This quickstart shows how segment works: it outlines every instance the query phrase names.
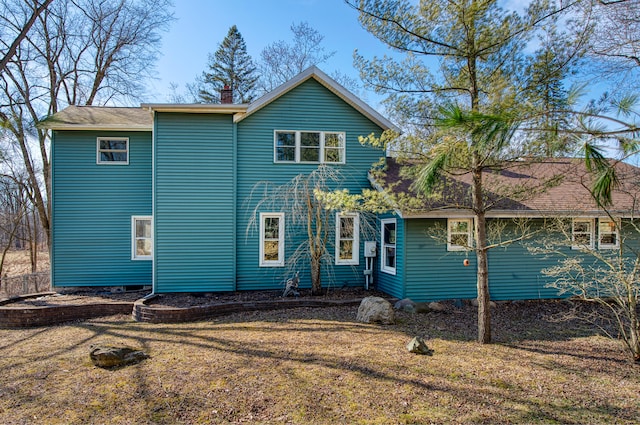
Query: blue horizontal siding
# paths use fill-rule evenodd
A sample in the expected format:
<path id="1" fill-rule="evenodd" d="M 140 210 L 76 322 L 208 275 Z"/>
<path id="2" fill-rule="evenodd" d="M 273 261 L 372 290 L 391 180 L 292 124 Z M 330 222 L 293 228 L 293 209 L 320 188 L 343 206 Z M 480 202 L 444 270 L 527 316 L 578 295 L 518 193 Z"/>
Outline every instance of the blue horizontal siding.
<path id="1" fill-rule="evenodd" d="M 446 244 L 434 239 L 429 235 L 438 235 L 442 238 L 442 231 L 446 232 L 446 219 L 413 219 L 404 221 L 407 227 L 406 238 L 406 275 L 405 280 L 406 296 L 417 302 L 453 299 L 468 299 L 477 297 L 476 264 L 475 252 L 447 252 Z M 492 300 L 550 299 L 559 297 L 557 290 L 546 286 L 553 280 L 543 274 L 541 270 L 557 265 L 559 260 L 565 256 L 584 256 L 587 261 L 594 261 L 592 257 L 574 250 L 569 247 L 562 249 L 562 255 L 533 255 L 527 249 L 526 244 L 536 244 L 535 238 L 524 242 L 517 242 L 504 247 L 491 249 L 488 254 L 489 274 L 489 289 Z M 637 237 L 627 237 L 626 242 L 637 249 L 639 241 Z M 542 220 L 532 220 L 531 229 L 539 229 L 542 225 Z M 467 257 L 470 261 L 469 267 L 465 267 L 462 262 Z M 508 222 L 505 231 L 510 230 Z"/>
<path id="2" fill-rule="evenodd" d="M 131 261 L 131 215 L 152 215 L 151 132 L 116 132 L 54 131 L 52 144 L 52 179 L 53 191 L 52 214 L 52 278 L 54 287 L 91 286 L 151 285 L 152 261 Z M 129 137 L 129 165 L 96 165 L 96 137 Z"/>
<path id="3" fill-rule="evenodd" d="M 157 293 L 176 292 L 207 292 L 230 291 L 235 289 L 235 256 L 234 252 L 235 236 L 234 153 L 232 117 L 228 115 L 200 114 L 156 113 L 155 122 L 156 141 L 155 150 L 155 205 L 154 209 L 155 241 L 155 289 Z"/>
<path id="4" fill-rule="evenodd" d="M 367 177 L 368 169 L 383 155 L 382 151 L 360 145 L 357 137 L 371 133 L 380 134 L 381 128 L 314 80 L 309 80 L 239 123 L 237 128 L 238 180 L 237 263 L 237 278 L 238 290 L 252 290 L 281 288 L 281 282 L 294 271 L 281 268 L 259 267 L 259 231 L 255 229 L 245 238 L 251 214 L 261 196 L 252 193 L 257 182 L 268 181 L 275 186 L 287 183 L 298 174 L 308 174 L 317 168 L 317 164 L 298 164 L 274 163 L 274 130 L 333 131 L 346 133 L 346 163 L 332 166 L 339 170 L 346 179 L 338 186 L 359 194 L 362 187 L 370 187 Z M 361 235 L 360 248 L 361 258 L 358 266 L 335 265 L 333 255 L 334 240 L 330 240 L 331 261 L 326 263 L 323 286 L 364 285 L 363 273 L 365 261 L 363 256 L 365 235 Z M 307 231 L 301 228 L 300 236 L 286 241 L 286 259 L 290 257 Z M 310 287 L 309 267 L 301 266 L 301 286 Z M 285 223 L 292 222 L 286 216 Z M 331 227 L 334 225 L 332 212 Z"/>

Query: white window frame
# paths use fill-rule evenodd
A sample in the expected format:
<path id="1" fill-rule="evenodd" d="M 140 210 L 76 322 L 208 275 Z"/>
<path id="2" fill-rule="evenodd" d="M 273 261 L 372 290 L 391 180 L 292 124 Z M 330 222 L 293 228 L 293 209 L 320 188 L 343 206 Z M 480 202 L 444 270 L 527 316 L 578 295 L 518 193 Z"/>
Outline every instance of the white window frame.
<path id="1" fill-rule="evenodd" d="M 619 229 L 620 221 L 615 221 L 610 218 L 598 218 L 598 249 L 615 249 L 619 248 L 620 240 Z M 611 234 L 615 235 L 615 244 L 603 243 L 601 242 L 603 234 Z M 605 223 L 614 223 L 614 231 L 609 231 L 603 232 L 600 226 Z"/>
<path id="2" fill-rule="evenodd" d="M 573 218 L 572 223 L 571 235 L 572 239 L 572 249 L 580 250 L 581 249 L 594 249 L 595 231 L 595 219 L 591 218 Z M 589 232 L 577 232 L 575 228 L 577 223 L 588 223 L 590 227 Z M 577 244 L 575 240 L 577 235 L 589 235 L 589 244 Z"/>
<path id="3" fill-rule="evenodd" d="M 129 165 L 129 152 L 130 142 L 128 137 L 98 137 L 96 143 L 96 163 L 102 165 Z M 126 150 L 121 150 L 101 149 L 100 144 L 101 141 L 122 141 L 126 142 Z M 101 152 L 122 152 L 126 153 L 126 161 L 110 161 L 101 159 Z"/>
<path id="4" fill-rule="evenodd" d="M 447 221 L 447 251 L 467 251 L 472 249 L 473 237 L 473 220 L 468 218 L 464 219 L 456 218 L 448 218 Z M 453 235 L 465 235 L 466 233 L 467 239 L 466 246 L 455 244 L 451 242 Z M 459 222 L 467 222 L 467 232 L 456 231 L 452 231 L 452 224 Z"/>
<path id="5" fill-rule="evenodd" d="M 259 243 L 260 241 L 259 250 L 259 267 L 283 267 L 285 264 L 284 258 L 285 254 L 285 220 L 284 213 L 260 213 L 260 234 Z M 278 260 L 265 260 L 264 243 L 270 240 L 278 240 Z M 278 238 L 265 238 L 265 220 L 268 218 L 279 218 L 278 227 Z"/>
<path id="6" fill-rule="evenodd" d="M 397 267 L 397 233 L 398 229 L 397 224 L 397 220 L 394 218 L 390 218 L 386 219 L 381 219 L 381 244 L 380 242 L 381 250 L 381 271 L 385 273 L 395 275 Z M 390 243 L 385 242 L 386 238 L 386 229 L 385 224 L 391 224 L 392 222 L 395 226 L 395 237 L 393 243 L 389 242 Z M 395 249 L 395 266 L 391 267 L 386 265 L 387 261 L 387 247 Z"/>
<path id="7" fill-rule="evenodd" d="M 154 243 L 153 234 L 153 220 L 152 216 L 131 216 L 131 260 L 153 260 L 153 247 Z M 150 221 L 151 229 L 151 234 L 149 237 L 139 236 L 137 234 L 137 221 Z M 137 255 L 137 240 L 144 240 L 149 239 L 151 243 L 151 253 L 148 255 Z"/>
<path id="8" fill-rule="evenodd" d="M 335 246 L 335 265 L 359 265 L 359 246 L 360 244 L 359 215 L 355 213 L 349 213 L 337 212 L 336 215 Z M 348 218 L 353 219 L 353 233 L 351 238 L 343 238 L 341 234 L 341 223 L 343 218 Z M 352 241 L 352 256 L 348 259 L 341 258 L 340 253 L 340 243 L 343 241 Z"/>
<path id="9" fill-rule="evenodd" d="M 302 130 L 274 130 L 274 154 L 273 159 L 274 163 L 285 164 L 301 163 L 304 164 L 346 164 L 346 133 L 338 131 L 324 131 Z M 319 161 L 301 161 L 301 133 L 314 133 L 319 134 Z M 295 151 L 294 160 L 278 160 L 278 152 L 277 137 L 278 133 L 293 133 L 295 136 Z M 325 147 L 326 135 L 338 135 L 342 140 L 342 146 L 338 147 Z M 328 150 L 339 151 L 340 161 L 326 161 L 326 154 Z"/>

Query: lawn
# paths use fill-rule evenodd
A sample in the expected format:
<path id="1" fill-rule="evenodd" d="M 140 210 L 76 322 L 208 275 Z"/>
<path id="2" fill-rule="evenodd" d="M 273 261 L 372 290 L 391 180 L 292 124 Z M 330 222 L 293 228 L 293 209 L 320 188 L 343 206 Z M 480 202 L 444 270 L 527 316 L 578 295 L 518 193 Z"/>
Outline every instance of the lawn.
<path id="1" fill-rule="evenodd" d="M 566 303 L 500 303 L 494 310 L 494 345 L 475 344 L 475 312 L 471 305 L 451 313 L 398 314 L 396 325 L 384 326 L 355 323 L 356 308 L 327 308 L 238 314 L 206 322 L 164 325 L 132 322 L 129 317 L 119 316 L 44 328 L 21 330 L 0 329 L 0 424 L 22 424 L 268 423 L 323 424 L 529 423 L 637 423 L 640 413 L 640 375 L 637 367 L 628 362 L 617 341 L 608 340 L 580 323 L 560 323 L 548 320 L 550 315 L 566 308 Z M 89 360 L 89 346 L 93 344 L 124 344 L 145 350 L 152 357 L 138 364 L 115 370 L 96 369 Z M 408 353 L 405 346 L 414 335 L 424 336 L 434 356 L 422 356 Z"/>

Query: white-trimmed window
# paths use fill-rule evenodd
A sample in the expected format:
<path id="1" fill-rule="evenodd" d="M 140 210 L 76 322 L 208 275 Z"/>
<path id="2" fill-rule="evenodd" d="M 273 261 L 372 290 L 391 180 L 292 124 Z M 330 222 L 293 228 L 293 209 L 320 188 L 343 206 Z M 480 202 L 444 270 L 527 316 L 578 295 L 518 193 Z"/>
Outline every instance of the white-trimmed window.
<path id="1" fill-rule="evenodd" d="M 153 255 L 153 241 L 152 216 L 132 216 L 132 260 L 151 260 Z"/>
<path id="2" fill-rule="evenodd" d="M 359 265 L 359 218 L 358 214 L 350 213 L 342 213 L 338 212 L 336 215 L 336 229 L 335 252 L 335 265 Z"/>
<path id="3" fill-rule="evenodd" d="M 390 219 L 382 219 L 381 222 L 381 271 L 391 274 L 396 274 L 396 229 L 397 227 L 396 218 Z"/>
<path id="4" fill-rule="evenodd" d="M 279 163 L 336 163 L 340 164 L 345 163 L 345 146 L 346 136 L 344 132 L 304 131 L 294 131 L 276 130 L 274 133 L 274 162 Z"/>
<path id="5" fill-rule="evenodd" d="M 600 218 L 598 221 L 598 249 L 615 249 L 619 247 L 619 240 L 618 223 L 615 222 L 608 218 Z"/>
<path id="6" fill-rule="evenodd" d="M 472 245 L 472 219 L 447 219 L 447 226 L 448 231 L 447 238 L 447 251 L 462 251 L 469 250 Z"/>
<path id="7" fill-rule="evenodd" d="M 581 219 L 573 219 L 572 226 L 572 249 L 594 249 L 594 219 Z"/>
<path id="8" fill-rule="evenodd" d="M 129 162 L 129 139 L 120 137 L 97 137 L 97 164 L 127 165 Z"/>
<path id="9" fill-rule="evenodd" d="M 260 267 L 284 267 L 284 213 L 260 213 L 260 246 L 259 250 L 260 262 Z"/>

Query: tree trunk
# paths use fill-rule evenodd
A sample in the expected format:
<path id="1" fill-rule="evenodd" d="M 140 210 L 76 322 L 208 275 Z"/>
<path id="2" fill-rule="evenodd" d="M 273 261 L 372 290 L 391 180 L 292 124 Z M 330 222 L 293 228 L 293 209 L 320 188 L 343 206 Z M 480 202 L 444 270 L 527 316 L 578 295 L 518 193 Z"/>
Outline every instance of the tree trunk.
<path id="1" fill-rule="evenodd" d="M 491 332 L 490 297 L 488 281 L 488 262 L 487 249 L 486 220 L 482 198 L 482 170 L 477 168 L 473 173 L 473 205 L 475 216 L 474 224 L 475 248 L 477 260 L 477 290 L 478 312 L 478 342 L 484 344 L 491 342 Z"/>
<path id="2" fill-rule="evenodd" d="M 311 269 L 312 291 L 312 295 L 322 295 L 321 270 L 321 256 L 319 259 L 312 255 L 311 262 Z"/>

